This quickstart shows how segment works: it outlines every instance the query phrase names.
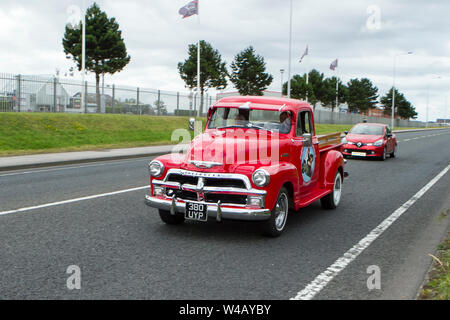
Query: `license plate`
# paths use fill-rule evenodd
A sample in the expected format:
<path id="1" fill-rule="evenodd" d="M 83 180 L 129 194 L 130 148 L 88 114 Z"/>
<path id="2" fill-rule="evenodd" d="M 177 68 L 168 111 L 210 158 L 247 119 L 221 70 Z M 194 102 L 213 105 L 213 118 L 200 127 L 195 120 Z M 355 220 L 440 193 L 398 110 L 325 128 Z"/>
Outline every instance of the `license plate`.
<path id="1" fill-rule="evenodd" d="M 199 203 L 191 202 L 186 202 L 186 206 L 185 219 L 206 222 L 207 220 L 207 206 L 208 205 Z"/>
<path id="2" fill-rule="evenodd" d="M 362 157 L 366 156 L 366 153 L 362 152 L 352 152 L 351 155 L 354 156 L 364 156 Z"/>

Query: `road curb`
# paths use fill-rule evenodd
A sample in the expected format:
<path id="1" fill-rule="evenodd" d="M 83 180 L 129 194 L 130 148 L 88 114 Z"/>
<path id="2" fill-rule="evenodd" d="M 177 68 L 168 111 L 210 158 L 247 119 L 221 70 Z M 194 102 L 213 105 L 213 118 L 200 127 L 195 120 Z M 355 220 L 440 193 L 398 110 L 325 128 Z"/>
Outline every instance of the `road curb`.
<path id="1" fill-rule="evenodd" d="M 62 165 L 66 165 L 101 162 L 128 159 L 135 159 L 158 156 L 171 153 L 171 149 L 178 145 L 165 145 L 163 146 L 158 146 L 160 149 L 152 151 L 148 151 L 134 150 L 135 152 L 130 151 L 130 154 L 124 154 L 124 149 L 104 150 L 99 152 L 115 152 L 120 154 L 103 155 L 91 154 L 83 158 L 74 153 L 74 158 L 60 159 L 52 161 L 53 160 L 44 160 L 33 162 L 32 160 L 23 158 L 23 163 L 20 163 L 20 159 L 18 159 L 19 164 L 12 164 L 11 158 L 19 158 L 23 156 L 7 157 L 3 158 L 9 160 L 10 164 L 2 164 L 2 157 L 0 160 L 0 172 L 5 171 L 20 170 L 24 169 L 48 167 Z M 54 154 L 45 154 L 42 156 L 46 157 L 57 156 L 58 152 Z M 24 157 L 37 157 L 40 155 L 29 155 Z M 182 150 L 187 149 L 187 145 L 182 146 Z M 70 155 L 70 153 L 60 153 L 59 155 L 63 154 Z"/>
<path id="2" fill-rule="evenodd" d="M 29 164 L 8 166 L 0 166 L 0 172 L 5 171 L 19 170 L 24 169 L 39 168 L 55 166 L 62 165 L 67 165 L 88 163 L 103 162 L 111 160 L 112 161 L 117 160 L 132 159 L 136 159 L 166 154 L 168 152 L 154 152 L 156 153 L 140 154 L 125 156 L 116 156 L 104 157 L 85 159 L 69 160 L 65 161 L 59 161 L 40 163 Z"/>

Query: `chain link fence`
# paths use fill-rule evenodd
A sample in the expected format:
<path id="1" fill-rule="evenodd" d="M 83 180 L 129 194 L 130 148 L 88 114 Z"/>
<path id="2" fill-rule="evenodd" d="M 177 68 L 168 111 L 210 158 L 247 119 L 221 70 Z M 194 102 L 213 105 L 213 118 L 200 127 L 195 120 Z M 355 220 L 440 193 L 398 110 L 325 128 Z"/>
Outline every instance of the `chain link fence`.
<path id="1" fill-rule="evenodd" d="M 127 86 L 106 85 L 100 84 L 100 98 L 97 102 L 96 85 L 88 82 L 83 85 L 78 81 L 50 76 L 35 76 L 4 74 L 0 74 L 0 112 L 51 112 L 84 113 L 129 114 L 144 115 L 162 115 L 195 116 L 201 103 L 201 97 L 192 94 Z M 364 121 L 390 124 L 390 118 L 363 116 L 365 115 L 319 110 L 314 110 L 315 123 L 332 124 L 352 124 Z M 425 123 L 418 121 L 395 119 L 395 127 L 425 127 Z M 210 105 L 216 103 L 217 98 L 206 94 L 203 98 L 203 116 Z M 85 93 L 85 107 L 82 109 L 81 96 L 82 89 Z"/>
<path id="2" fill-rule="evenodd" d="M 126 86 L 119 86 L 107 84 L 100 84 L 99 102 L 97 100 L 96 85 L 88 82 L 82 83 L 78 81 L 50 76 L 37 76 L 17 75 L 0 73 L 0 112 L 55 112 L 78 113 L 104 113 L 150 115 L 168 115 L 191 116 L 196 115 L 201 103 L 201 97 L 191 93 L 168 91 Z M 209 107 L 216 102 L 216 97 L 205 94 L 203 98 L 203 115 Z M 85 106 L 83 109 L 81 101 L 83 89 L 85 93 Z"/>

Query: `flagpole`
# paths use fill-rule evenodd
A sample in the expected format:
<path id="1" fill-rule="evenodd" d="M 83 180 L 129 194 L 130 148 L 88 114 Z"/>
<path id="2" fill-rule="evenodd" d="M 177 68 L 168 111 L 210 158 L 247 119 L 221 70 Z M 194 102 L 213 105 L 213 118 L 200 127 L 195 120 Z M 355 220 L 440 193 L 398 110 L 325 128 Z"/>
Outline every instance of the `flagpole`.
<path id="1" fill-rule="evenodd" d="M 291 0 L 290 3 L 290 22 L 289 41 L 289 52 L 288 71 L 288 82 L 287 95 L 289 99 L 291 96 L 291 58 L 292 38 L 292 22 L 293 8 L 292 10 L 293 4 L 293 0 Z"/>
<path id="2" fill-rule="evenodd" d="M 306 73 L 306 102 L 308 102 L 308 88 L 309 78 L 309 74 L 307 70 Z"/>
<path id="3" fill-rule="evenodd" d="M 197 94 L 200 98 L 199 102 L 200 101 L 197 112 L 198 112 L 198 117 L 202 116 L 201 115 L 201 111 L 202 99 L 200 91 L 200 75 L 201 77 L 200 68 L 200 40 L 198 40 L 197 55 Z M 197 1 L 197 13 L 198 23 L 200 27 L 199 9 L 199 1 Z M 200 28 L 198 29 L 201 30 Z"/>
<path id="4" fill-rule="evenodd" d="M 339 79 L 337 75 L 336 76 L 336 109 L 338 106 L 338 95 L 339 83 Z"/>
<path id="5" fill-rule="evenodd" d="M 87 1 L 83 0 L 83 8 L 82 15 L 83 13 L 82 24 L 82 66 L 81 70 L 82 74 L 81 97 L 81 111 L 82 109 L 84 113 L 87 113 L 87 109 L 85 103 L 85 58 L 86 52 L 85 54 L 86 48 L 85 44 L 86 28 L 86 2 Z"/>

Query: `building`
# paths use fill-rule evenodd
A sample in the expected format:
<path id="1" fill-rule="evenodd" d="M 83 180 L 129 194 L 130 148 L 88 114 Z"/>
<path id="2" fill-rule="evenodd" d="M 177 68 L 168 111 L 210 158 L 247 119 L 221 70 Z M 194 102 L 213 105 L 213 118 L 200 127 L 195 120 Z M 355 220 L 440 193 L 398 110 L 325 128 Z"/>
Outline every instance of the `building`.
<path id="1" fill-rule="evenodd" d="M 11 111 L 32 112 L 65 112 L 70 103 L 70 96 L 64 88 L 57 78 L 37 78 L 34 76 L 16 76 L 15 79 L 10 79 L 3 83 L 3 87 L 0 92 L 2 96 L 10 97 L 14 103 Z"/>

